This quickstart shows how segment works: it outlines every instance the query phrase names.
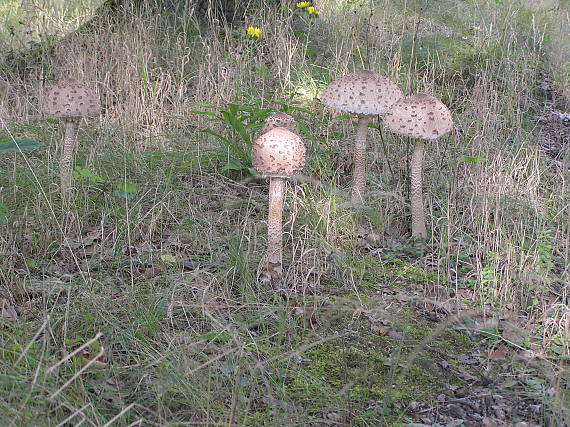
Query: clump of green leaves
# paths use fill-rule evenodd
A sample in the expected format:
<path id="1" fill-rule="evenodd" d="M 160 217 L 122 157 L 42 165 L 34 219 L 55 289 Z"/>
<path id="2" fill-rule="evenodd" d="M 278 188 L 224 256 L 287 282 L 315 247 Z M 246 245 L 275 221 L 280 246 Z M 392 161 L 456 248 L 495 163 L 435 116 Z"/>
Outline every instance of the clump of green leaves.
<path id="1" fill-rule="evenodd" d="M 224 163 L 221 172 L 225 174 L 233 173 L 254 175 L 251 158 L 252 134 L 261 127 L 265 119 L 270 115 L 273 110 L 260 107 L 254 104 L 242 104 L 228 103 L 226 107 L 222 108 L 209 104 L 199 104 L 200 107 L 209 111 L 193 111 L 193 113 L 207 116 L 208 121 L 214 123 L 221 123 L 225 126 L 227 131 L 222 133 L 212 128 L 201 129 L 200 132 L 214 136 L 222 145 L 216 150 L 212 154 Z"/>
<path id="2" fill-rule="evenodd" d="M 229 176 L 236 175 L 257 175 L 252 166 L 251 149 L 254 141 L 253 136 L 262 127 L 264 122 L 276 110 L 271 108 L 264 108 L 254 103 L 243 104 L 229 103 L 224 108 L 209 104 L 198 104 L 203 110 L 196 110 L 192 113 L 206 116 L 208 122 L 222 124 L 225 130 L 219 131 L 211 127 L 199 130 L 203 133 L 214 136 L 221 144 L 218 148 L 209 154 L 221 161 L 223 165 L 221 172 Z M 299 118 L 294 115 L 295 112 L 311 113 L 309 111 L 299 106 L 280 101 L 275 101 L 282 112 L 293 113 L 302 134 L 307 128 L 301 124 Z"/>

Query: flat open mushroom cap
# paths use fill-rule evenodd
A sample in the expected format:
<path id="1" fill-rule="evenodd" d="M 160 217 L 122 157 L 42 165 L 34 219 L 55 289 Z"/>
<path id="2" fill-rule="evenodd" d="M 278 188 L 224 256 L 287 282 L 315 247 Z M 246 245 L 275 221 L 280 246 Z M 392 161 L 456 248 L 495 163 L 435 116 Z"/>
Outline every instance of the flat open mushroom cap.
<path id="1" fill-rule="evenodd" d="M 453 126 L 453 120 L 449 109 L 438 99 L 432 96 L 425 94 L 418 94 L 403 98 L 393 105 L 390 111 L 385 117 L 383 122 L 386 128 L 393 132 L 409 137 L 433 140 L 438 138 L 449 132 Z"/>
<path id="2" fill-rule="evenodd" d="M 331 82 L 321 95 L 320 100 L 323 104 L 334 109 L 356 114 L 369 115 L 383 114 L 387 113 L 391 106 L 403 96 L 402 92 L 394 82 L 371 71 L 364 70 L 343 76 Z"/>
<path id="3" fill-rule="evenodd" d="M 265 133 L 258 138 L 253 146 L 252 153 L 253 166 L 259 173 L 269 176 L 273 176 L 286 177 L 295 175 L 301 172 L 305 162 L 305 147 L 300 137 L 294 133 L 282 127 L 277 127 Z"/>
<path id="4" fill-rule="evenodd" d="M 276 112 L 270 116 L 265 120 L 264 125 L 261 131 L 262 134 L 267 132 L 277 127 L 282 127 L 294 133 L 297 133 L 297 129 L 296 124 L 294 118 L 286 113 L 282 112 Z"/>
<path id="5" fill-rule="evenodd" d="M 55 118 L 72 118 L 91 117 L 99 115 L 101 111 L 101 105 L 99 99 L 89 87 L 79 81 L 72 79 L 65 79 L 55 84 L 48 89 L 44 97 L 43 111 L 47 114 Z"/>

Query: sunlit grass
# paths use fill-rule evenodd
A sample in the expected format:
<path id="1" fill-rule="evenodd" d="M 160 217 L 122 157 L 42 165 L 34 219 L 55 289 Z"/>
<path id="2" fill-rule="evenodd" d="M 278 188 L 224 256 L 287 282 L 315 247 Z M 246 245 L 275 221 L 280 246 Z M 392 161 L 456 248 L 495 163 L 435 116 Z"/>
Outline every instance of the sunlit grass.
<path id="1" fill-rule="evenodd" d="M 19 50 L 29 48 L 32 43 L 44 40 L 48 37 L 61 37 L 75 30 L 83 23 L 93 16 L 98 6 L 102 4 L 104 0 L 46 0 L 28 1 L 6 0 L 0 3 L 0 45 L 4 50 L 13 49 Z"/>

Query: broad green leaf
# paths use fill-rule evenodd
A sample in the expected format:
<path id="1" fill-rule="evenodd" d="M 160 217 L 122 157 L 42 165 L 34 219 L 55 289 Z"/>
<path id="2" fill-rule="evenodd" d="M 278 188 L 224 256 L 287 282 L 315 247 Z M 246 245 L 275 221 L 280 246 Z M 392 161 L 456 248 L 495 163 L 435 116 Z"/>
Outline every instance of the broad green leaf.
<path id="1" fill-rule="evenodd" d="M 164 263 L 172 264 L 177 263 L 177 258 L 174 256 L 169 254 L 165 254 L 160 256 L 161 261 L 166 262 Z"/>
<path id="2" fill-rule="evenodd" d="M 203 133 L 209 134 L 218 138 L 225 142 L 227 144 L 231 144 L 229 140 L 230 139 L 228 139 L 222 135 L 215 132 L 209 129 L 204 129 L 199 131 Z"/>
<path id="3" fill-rule="evenodd" d="M 133 200 L 135 193 L 139 190 L 136 184 L 128 182 L 124 182 L 115 184 L 116 188 L 114 194 L 119 197 L 128 200 Z"/>
<path id="4" fill-rule="evenodd" d="M 138 191 L 138 187 L 137 184 L 129 182 L 123 182 L 115 184 L 117 188 L 118 189 L 125 192 L 125 193 L 132 194 L 136 193 Z"/>
<path id="5" fill-rule="evenodd" d="M 43 146 L 43 144 L 37 141 L 30 139 L 13 139 L 10 137 L 0 138 L 0 152 L 17 152 L 21 150 L 24 151 L 30 151 L 38 148 Z"/>
<path id="6" fill-rule="evenodd" d="M 78 179 L 79 180 L 85 180 L 90 182 L 93 183 L 103 182 L 103 178 L 95 174 L 88 169 L 80 166 L 76 166 L 74 172 L 73 171 L 74 178 Z"/>
<path id="7" fill-rule="evenodd" d="M 248 144 L 252 143 L 251 142 L 251 137 L 245 128 L 242 122 L 233 115 L 226 111 L 223 111 L 222 114 L 224 116 L 225 120 L 240 136 L 242 140 Z"/>
<path id="8" fill-rule="evenodd" d="M 30 268 L 37 268 L 38 266 L 38 262 L 31 258 L 25 258 L 24 260 L 27 267 Z"/>

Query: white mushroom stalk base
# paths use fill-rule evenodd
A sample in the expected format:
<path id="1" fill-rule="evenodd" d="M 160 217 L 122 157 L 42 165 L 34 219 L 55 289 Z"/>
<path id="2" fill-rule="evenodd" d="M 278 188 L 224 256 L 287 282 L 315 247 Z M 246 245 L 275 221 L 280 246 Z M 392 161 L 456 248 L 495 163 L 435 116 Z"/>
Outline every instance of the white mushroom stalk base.
<path id="1" fill-rule="evenodd" d="M 284 194 L 284 179 L 276 177 L 270 177 L 269 198 L 268 231 L 267 255 L 266 258 L 267 267 L 267 271 L 271 279 L 275 281 L 280 279 L 282 275 L 282 221 Z"/>
<path id="2" fill-rule="evenodd" d="M 68 198 L 71 192 L 73 185 L 73 176 L 72 176 L 74 164 L 74 157 L 76 141 L 76 121 L 72 119 L 67 119 L 65 122 L 65 131 L 62 146 L 62 152 L 59 164 L 60 168 L 60 174 L 62 193 L 64 198 Z"/>
<path id="3" fill-rule="evenodd" d="M 412 237 L 426 238 L 427 234 L 425 220 L 425 215 L 423 202 L 422 179 L 422 172 L 424 152 L 424 140 L 415 140 L 411 161 L 410 168 L 411 179 L 410 188 L 411 212 L 412 216 Z"/>
<path id="4" fill-rule="evenodd" d="M 353 205 L 358 205 L 363 203 L 366 181 L 366 144 L 368 129 L 368 124 L 373 115 L 359 115 L 353 160 L 354 164 L 354 169 L 352 190 L 351 201 Z"/>

